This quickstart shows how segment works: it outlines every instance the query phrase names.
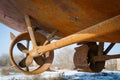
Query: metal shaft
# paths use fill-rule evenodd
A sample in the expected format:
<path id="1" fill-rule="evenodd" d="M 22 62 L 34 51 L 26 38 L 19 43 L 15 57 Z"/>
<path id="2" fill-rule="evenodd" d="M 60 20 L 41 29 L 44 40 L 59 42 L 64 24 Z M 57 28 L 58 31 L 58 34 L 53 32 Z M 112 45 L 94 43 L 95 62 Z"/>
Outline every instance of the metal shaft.
<path id="1" fill-rule="evenodd" d="M 116 54 L 118 55 L 108 55 L 96 56 L 93 58 L 94 62 L 98 62 L 107 60 L 111 59 L 120 58 L 120 54 Z"/>
<path id="2" fill-rule="evenodd" d="M 107 35 L 108 33 L 117 32 L 115 31 L 120 31 L 120 15 L 115 17 L 114 17 L 110 19 L 100 23 L 96 25 L 95 25 L 83 30 L 76 33 L 67 37 L 61 39 L 55 42 L 44 46 L 40 46 L 38 52 L 44 52 L 60 48 L 74 43 L 85 41 L 90 41 L 90 40 L 103 35 Z"/>

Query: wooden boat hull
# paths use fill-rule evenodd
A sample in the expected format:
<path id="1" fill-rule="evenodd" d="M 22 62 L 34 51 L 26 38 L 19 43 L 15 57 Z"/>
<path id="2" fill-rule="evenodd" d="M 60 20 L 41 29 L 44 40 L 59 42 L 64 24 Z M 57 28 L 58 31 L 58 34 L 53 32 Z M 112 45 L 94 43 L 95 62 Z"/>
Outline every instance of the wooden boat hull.
<path id="1" fill-rule="evenodd" d="M 54 30 L 58 30 L 59 32 L 57 35 L 57 36 L 64 37 L 77 32 L 81 30 L 85 29 L 89 27 L 97 24 L 108 19 L 118 15 L 120 14 L 120 4 L 119 6 L 120 0 L 88 0 L 90 1 L 86 0 L 1 0 L 0 3 L 0 21 L 5 24 L 14 29 L 19 31 L 23 31 L 27 30 L 26 23 L 25 25 L 24 15 L 26 14 L 31 16 L 33 26 L 38 28 L 41 30 L 48 31 L 46 32 L 51 32 Z M 98 37 L 97 41 L 101 41 L 100 38 L 104 38 L 104 41 L 111 42 L 118 42 L 120 41 L 119 37 L 120 31 L 109 34 L 104 35 L 106 36 Z M 109 39 L 113 38 L 116 40 L 111 40 Z"/>

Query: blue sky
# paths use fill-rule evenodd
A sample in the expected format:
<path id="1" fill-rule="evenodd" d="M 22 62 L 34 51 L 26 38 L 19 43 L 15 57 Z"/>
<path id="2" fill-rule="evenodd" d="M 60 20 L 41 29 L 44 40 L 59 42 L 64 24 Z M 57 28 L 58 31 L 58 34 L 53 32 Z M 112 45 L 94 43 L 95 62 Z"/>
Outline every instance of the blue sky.
<path id="1" fill-rule="evenodd" d="M 11 41 L 10 36 L 10 32 L 12 32 L 17 35 L 19 32 L 16 31 L 0 23 L 0 54 L 8 54 L 9 52 L 10 43 Z"/>
<path id="2" fill-rule="evenodd" d="M 0 23 L 0 54 L 9 54 L 9 49 L 11 41 L 10 36 L 10 32 L 12 32 L 16 35 L 17 35 L 20 33 L 16 31 Z M 115 54 L 113 53 L 117 54 L 120 54 L 120 44 L 116 44 L 114 48 L 111 50 L 110 54 Z M 106 43 L 105 47 L 107 47 L 109 43 Z M 17 50 L 16 51 L 17 53 Z"/>

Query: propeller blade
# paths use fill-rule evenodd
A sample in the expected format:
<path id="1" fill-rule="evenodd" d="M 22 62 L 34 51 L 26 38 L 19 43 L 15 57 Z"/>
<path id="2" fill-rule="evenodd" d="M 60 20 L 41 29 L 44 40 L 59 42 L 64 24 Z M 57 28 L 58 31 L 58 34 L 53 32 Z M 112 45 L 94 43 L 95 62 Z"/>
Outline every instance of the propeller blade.
<path id="1" fill-rule="evenodd" d="M 39 57 L 35 57 L 34 60 L 38 65 L 43 65 L 45 62 L 45 58 L 41 56 L 37 56 Z"/>
<path id="2" fill-rule="evenodd" d="M 15 35 L 11 32 L 10 33 L 10 37 L 12 41 L 15 37 Z"/>
<path id="3" fill-rule="evenodd" d="M 19 50 L 27 54 L 29 53 L 28 49 L 22 44 L 21 43 L 17 43 L 17 46 Z"/>
<path id="4" fill-rule="evenodd" d="M 26 67 L 25 60 L 26 62 L 26 58 L 22 59 L 19 63 L 19 66 L 23 68 Z"/>
<path id="5" fill-rule="evenodd" d="M 29 55 L 29 57 L 28 55 L 25 62 L 26 66 L 28 66 L 32 63 L 33 59 L 33 57 Z"/>
<path id="6" fill-rule="evenodd" d="M 28 66 L 32 63 L 33 59 L 33 57 L 31 56 L 27 56 L 27 57 L 23 59 L 19 62 L 19 66 L 23 68 L 27 67 Z"/>

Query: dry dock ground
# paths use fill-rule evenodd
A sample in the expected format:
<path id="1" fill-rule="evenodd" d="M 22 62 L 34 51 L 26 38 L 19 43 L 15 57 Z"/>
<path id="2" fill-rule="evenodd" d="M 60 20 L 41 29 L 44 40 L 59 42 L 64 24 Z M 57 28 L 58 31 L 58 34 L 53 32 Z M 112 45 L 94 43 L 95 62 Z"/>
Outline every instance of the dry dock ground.
<path id="1" fill-rule="evenodd" d="M 74 70 L 61 70 L 51 71 L 47 71 L 43 73 L 36 75 L 26 75 L 22 73 L 21 73 L 14 69 L 10 70 L 7 70 L 3 68 L 1 68 L 0 71 L 0 80 L 120 80 L 120 72 L 116 71 L 109 71 L 103 70 L 102 72 L 98 73 L 90 73 L 82 72 L 78 72 Z"/>

